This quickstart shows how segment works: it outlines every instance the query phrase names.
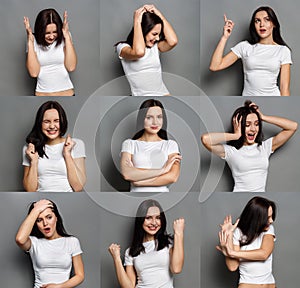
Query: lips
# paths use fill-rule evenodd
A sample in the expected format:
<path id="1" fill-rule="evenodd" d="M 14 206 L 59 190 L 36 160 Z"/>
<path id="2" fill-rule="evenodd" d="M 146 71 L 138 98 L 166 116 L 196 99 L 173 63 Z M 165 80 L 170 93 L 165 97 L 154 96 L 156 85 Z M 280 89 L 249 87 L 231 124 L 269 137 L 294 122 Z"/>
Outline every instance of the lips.
<path id="1" fill-rule="evenodd" d="M 160 127 L 158 126 L 151 126 L 150 128 L 153 130 L 156 130 Z"/>
<path id="2" fill-rule="evenodd" d="M 253 134 L 247 134 L 247 136 L 248 140 L 252 141 L 256 139 L 255 138 L 256 134 L 255 133 Z"/>
<path id="3" fill-rule="evenodd" d="M 51 228 L 49 227 L 45 228 L 43 230 L 45 234 L 49 234 L 51 230 Z"/>

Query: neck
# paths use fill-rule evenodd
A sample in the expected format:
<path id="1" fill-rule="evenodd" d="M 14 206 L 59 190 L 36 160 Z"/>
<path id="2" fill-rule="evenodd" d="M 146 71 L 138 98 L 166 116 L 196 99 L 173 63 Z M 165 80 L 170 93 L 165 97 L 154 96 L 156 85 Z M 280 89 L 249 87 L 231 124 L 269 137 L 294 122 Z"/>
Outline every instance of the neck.
<path id="1" fill-rule="evenodd" d="M 151 241 L 155 239 L 153 235 L 145 235 L 143 240 L 143 244 L 144 242 L 148 242 Z"/>
<path id="2" fill-rule="evenodd" d="M 276 44 L 273 39 L 272 35 L 268 36 L 270 37 L 264 38 L 263 39 L 261 38 L 259 42 L 260 44 L 271 45 L 276 45 Z"/>
<path id="3" fill-rule="evenodd" d="M 60 143 L 64 141 L 64 138 L 60 137 L 58 137 L 54 139 L 48 139 L 47 143 L 45 144 L 50 145 L 55 145 Z"/>
<path id="4" fill-rule="evenodd" d="M 161 141 L 162 139 L 157 135 L 159 134 L 152 134 L 144 133 L 138 140 L 142 141 L 151 142 Z"/>

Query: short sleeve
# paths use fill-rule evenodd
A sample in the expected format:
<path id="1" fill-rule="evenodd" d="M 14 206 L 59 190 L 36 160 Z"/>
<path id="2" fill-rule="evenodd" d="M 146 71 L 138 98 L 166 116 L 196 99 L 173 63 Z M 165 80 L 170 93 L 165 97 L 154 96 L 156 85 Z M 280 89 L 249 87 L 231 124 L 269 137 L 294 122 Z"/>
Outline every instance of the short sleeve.
<path id="1" fill-rule="evenodd" d="M 225 144 L 223 144 L 224 152 L 224 157 L 220 157 L 225 160 L 229 159 L 236 150 L 237 149 L 233 146 Z"/>
<path id="2" fill-rule="evenodd" d="M 76 144 L 74 146 L 72 150 L 72 157 L 75 158 L 79 158 L 86 157 L 85 150 L 85 146 L 84 142 L 80 139 L 78 139 L 74 138 L 73 140 Z"/>
<path id="3" fill-rule="evenodd" d="M 23 152 L 22 156 L 23 160 L 22 165 L 25 166 L 30 166 L 30 162 L 26 155 L 26 152 L 25 152 L 27 148 L 27 145 L 24 145 L 22 150 Z"/>
<path id="4" fill-rule="evenodd" d="M 82 251 L 79 240 L 75 237 L 69 237 L 68 240 L 69 240 L 70 252 L 70 253 L 72 257 L 76 256 L 83 253 L 82 252 Z"/>
<path id="5" fill-rule="evenodd" d="M 239 43 L 230 49 L 232 50 L 231 51 L 239 58 L 243 58 L 247 53 L 247 49 L 249 46 L 250 45 L 248 41 L 243 41 Z"/>
<path id="6" fill-rule="evenodd" d="M 133 257 L 129 255 L 129 249 L 130 248 L 126 249 L 125 253 L 124 266 L 133 266 Z"/>
<path id="7" fill-rule="evenodd" d="M 263 149 L 265 150 L 268 156 L 269 156 L 273 153 L 272 148 L 273 137 L 270 138 L 262 142 Z"/>
<path id="8" fill-rule="evenodd" d="M 240 246 L 240 242 L 242 234 L 240 229 L 238 228 L 236 228 L 233 235 L 233 245 Z"/>
<path id="9" fill-rule="evenodd" d="M 173 140 L 169 140 L 168 147 L 168 155 L 175 153 L 180 153 L 179 150 L 178 144 Z"/>
<path id="10" fill-rule="evenodd" d="M 126 152 L 132 154 L 134 154 L 134 144 L 133 140 L 129 139 L 125 140 L 122 144 L 121 152 Z"/>
<path id="11" fill-rule="evenodd" d="M 120 55 L 121 51 L 123 48 L 128 46 L 129 48 L 130 46 L 130 45 L 126 43 L 119 43 L 116 48 L 117 50 L 118 57 L 121 59 L 123 59 Z"/>
<path id="12" fill-rule="evenodd" d="M 286 64 L 292 64 L 291 53 L 290 49 L 286 46 L 282 46 L 281 64 L 281 65 Z"/>
<path id="13" fill-rule="evenodd" d="M 267 231 L 264 232 L 264 235 L 273 235 L 275 239 L 275 230 L 273 225 L 270 225 Z"/>
<path id="14" fill-rule="evenodd" d="M 38 239 L 37 237 L 33 236 L 29 236 L 29 237 L 31 241 L 31 245 L 29 250 L 25 252 L 31 253 L 29 254 L 33 253 L 34 249 L 35 245 L 36 246 Z"/>

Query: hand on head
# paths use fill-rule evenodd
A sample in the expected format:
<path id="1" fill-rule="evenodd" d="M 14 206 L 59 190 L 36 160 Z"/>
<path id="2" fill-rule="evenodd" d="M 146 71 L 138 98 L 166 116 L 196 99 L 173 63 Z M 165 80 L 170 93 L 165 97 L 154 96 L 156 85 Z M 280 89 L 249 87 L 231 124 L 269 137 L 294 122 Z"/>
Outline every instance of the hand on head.
<path id="1" fill-rule="evenodd" d="M 43 200 L 40 200 L 34 203 L 34 209 L 38 211 L 40 213 L 41 213 L 48 208 L 53 208 L 53 204 L 50 200 L 46 199 L 41 199 Z"/>

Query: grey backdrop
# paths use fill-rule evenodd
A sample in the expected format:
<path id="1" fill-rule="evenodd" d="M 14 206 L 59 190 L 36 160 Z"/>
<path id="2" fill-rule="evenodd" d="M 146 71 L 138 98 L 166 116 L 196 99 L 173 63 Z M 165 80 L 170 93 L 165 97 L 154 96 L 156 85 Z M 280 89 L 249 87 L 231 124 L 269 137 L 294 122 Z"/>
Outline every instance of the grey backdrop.
<path id="1" fill-rule="evenodd" d="M 218 1 L 211 1 L 206 0 L 201 1 L 200 28 L 200 63 L 201 70 L 200 74 L 201 82 L 200 86 L 207 96 L 228 95 L 241 95 L 243 86 L 243 74 L 241 62 L 237 63 L 225 70 L 217 72 L 209 72 L 209 65 L 212 54 L 222 34 L 224 23 L 223 15 L 226 14 L 228 19 L 232 19 L 235 23 L 235 27 L 226 47 L 225 52 L 229 52 L 231 47 L 248 37 L 248 28 L 253 11 L 260 6 L 271 6 L 275 11 L 280 23 L 282 35 L 289 46 L 292 50 L 292 56 L 293 64 L 291 67 L 291 95 L 299 95 L 300 91 L 299 81 L 300 73 L 299 59 L 300 55 L 299 50 L 299 41 L 297 28 L 299 24 L 298 12 L 300 8 L 299 1 L 292 0 L 282 1 L 278 0 L 266 1 L 256 1 L 238 0 L 228 1 L 224 0 Z"/>
<path id="2" fill-rule="evenodd" d="M 299 130 L 294 135 L 286 144 L 271 155 L 267 182 L 266 191 L 289 191 L 291 192 L 299 190 L 299 172 L 300 168 L 298 147 L 299 149 L 299 139 L 300 141 Z M 202 103 L 200 111 L 201 119 L 201 134 L 208 132 L 218 132 L 229 131 L 231 123 L 230 123 L 233 112 L 239 107 L 244 105 L 245 98 L 230 96 L 232 97 L 214 97 L 206 98 L 202 97 L 200 103 Z M 233 181 L 229 167 L 226 165 L 223 173 L 223 169 L 225 161 L 217 156 L 213 155 L 201 144 L 201 185 L 206 181 L 205 188 L 207 192 L 216 191 L 233 191 Z M 286 98 L 286 97 L 255 97 L 250 99 L 258 105 L 263 113 L 267 115 L 273 115 L 288 118 L 300 123 L 299 109 L 300 99 L 295 97 Z M 281 130 L 274 125 L 263 123 L 263 130 L 265 139 L 275 135 Z M 208 102 L 215 107 L 214 113 L 208 114 L 207 110 Z"/>

